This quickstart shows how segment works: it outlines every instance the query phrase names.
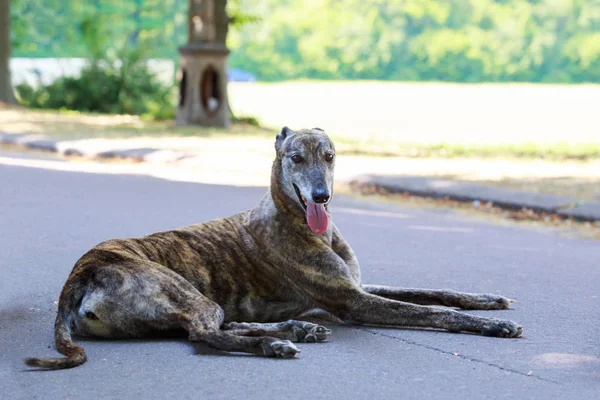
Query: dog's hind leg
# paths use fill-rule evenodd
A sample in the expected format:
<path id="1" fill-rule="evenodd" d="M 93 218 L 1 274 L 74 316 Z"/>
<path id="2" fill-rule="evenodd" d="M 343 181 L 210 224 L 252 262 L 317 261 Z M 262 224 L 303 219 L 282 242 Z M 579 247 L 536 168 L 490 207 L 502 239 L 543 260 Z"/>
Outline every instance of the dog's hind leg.
<path id="1" fill-rule="evenodd" d="M 295 342 L 303 342 L 310 343 L 323 341 L 331 334 L 331 330 L 323 326 L 303 321 L 289 320 L 284 322 L 272 323 L 258 323 L 232 322 L 223 324 L 222 329 L 233 334 L 243 336 L 270 336 L 288 340 Z"/>
<path id="2" fill-rule="evenodd" d="M 362 285 L 362 288 L 368 293 L 394 300 L 399 301 L 422 305 L 437 305 L 449 307 L 454 307 L 469 310 L 492 310 L 507 309 L 513 301 L 505 297 L 495 294 L 473 293 L 466 293 L 443 289 L 443 290 L 418 289 L 410 288 L 399 288 L 386 286 L 372 285 Z"/>
<path id="3" fill-rule="evenodd" d="M 291 358 L 299 351 L 290 341 L 272 337 L 244 337 L 220 330 L 224 320 L 224 311 L 218 304 L 205 296 L 188 281 L 173 271 L 156 263 L 145 261 L 132 261 L 121 264 L 98 268 L 96 274 L 97 286 L 89 297 L 82 302 L 79 312 L 79 320 L 75 322 L 82 334 L 111 338 L 140 337 L 152 332 L 171 329 L 183 328 L 188 331 L 190 341 L 201 342 L 220 350 L 251 353 L 273 357 Z"/>

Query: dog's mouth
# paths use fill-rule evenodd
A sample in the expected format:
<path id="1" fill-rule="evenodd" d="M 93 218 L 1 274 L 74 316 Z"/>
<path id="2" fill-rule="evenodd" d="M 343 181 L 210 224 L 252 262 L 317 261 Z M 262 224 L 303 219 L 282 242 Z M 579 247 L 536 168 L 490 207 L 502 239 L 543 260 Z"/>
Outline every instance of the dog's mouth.
<path id="1" fill-rule="evenodd" d="M 307 205 L 306 200 L 302 195 L 297 185 L 296 184 L 292 184 L 293 186 L 299 201 L 306 212 L 307 208 Z"/>
<path id="2" fill-rule="evenodd" d="M 301 193 L 297 185 L 293 184 L 294 189 L 300 203 L 305 210 L 307 222 L 312 232 L 316 234 L 322 234 L 326 232 L 328 225 L 328 213 L 327 204 L 318 204 L 306 199 Z"/>

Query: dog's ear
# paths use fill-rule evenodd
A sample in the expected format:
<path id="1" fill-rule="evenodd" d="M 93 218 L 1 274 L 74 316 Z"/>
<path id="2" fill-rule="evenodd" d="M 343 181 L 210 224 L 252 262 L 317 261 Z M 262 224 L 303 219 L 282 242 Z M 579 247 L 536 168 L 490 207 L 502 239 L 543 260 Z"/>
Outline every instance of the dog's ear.
<path id="1" fill-rule="evenodd" d="M 314 128 L 311 129 L 313 130 L 317 130 L 323 132 L 325 131 L 323 129 L 318 127 L 314 127 Z"/>
<path id="2" fill-rule="evenodd" d="M 291 129 L 286 126 L 284 126 L 281 130 L 281 132 L 276 136 L 275 147 L 276 151 L 279 153 L 280 150 L 283 142 L 288 136 L 290 134 L 293 132 Z"/>

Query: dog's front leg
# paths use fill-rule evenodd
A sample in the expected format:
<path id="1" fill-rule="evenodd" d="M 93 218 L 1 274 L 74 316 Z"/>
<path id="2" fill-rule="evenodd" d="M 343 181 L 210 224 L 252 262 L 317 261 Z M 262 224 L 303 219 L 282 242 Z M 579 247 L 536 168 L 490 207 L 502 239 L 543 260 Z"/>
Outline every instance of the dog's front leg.
<path id="1" fill-rule="evenodd" d="M 473 332 L 488 336 L 505 337 L 519 337 L 523 327 L 512 321 L 480 317 L 470 315 L 449 309 L 419 305 L 387 298 L 380 295 L 369 293 L 358 283 L 351 267 L 337 252 L 323 254 L 318 264 L 318 269 L 307 268 L 308 273 L 297 275 L 293 283 L 299 290 L 317 306 L 345 321 L 367 324 L 446 329 L 453 332 Z M 386 293 L 391 296 L 400 292 L 391 290 Z M 385 292 L 380 288 L 380 294 Z M 371 290 L 376 288 L 367 286 Z"/>
<path id="2" fill-rule="evenodd" d="M 368 293 L 394 300 L 423 305 L 435 305 L 475 310 L 493 310 L 506 309 L 514 301 L 496 294 L 474 293 L 464 293 L 446 289 L 438 290 L 407 288 L 403 288 L 375 285 L 362 285 L 362 288 Z"/>
<path id="3" fill-rule="evenodd" d="M 519 337 L 523 327 L 512 321 L 478 317 L 452 310 L 433 307 L 422 306 L 404 302 L 388 299 L 357 289 L 347 300 L 344 310 L 336 314 L 345 321 L 366 324 L 386 325 L 429 328 L 439 328 L 454 332 L 472 332 L 495 337 Z"/>

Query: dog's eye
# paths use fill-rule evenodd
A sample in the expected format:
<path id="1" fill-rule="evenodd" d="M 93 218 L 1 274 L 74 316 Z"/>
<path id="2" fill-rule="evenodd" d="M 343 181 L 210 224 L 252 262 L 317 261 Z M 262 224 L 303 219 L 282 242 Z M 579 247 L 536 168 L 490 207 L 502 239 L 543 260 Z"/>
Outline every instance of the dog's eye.
<path id="1" fill-rule="evenodd" d="M 325 160 L 329 162 L 331 162 L 333 160 L 334 156 L 335 155 L 331 152 L 327 152 L 325 155 Z"/>
<path id="2" fill-rule="evenodd" d="M 294 154 L 291 158 L 294 163 L 298 163 L 302 162 L 302 157 L 300 155 L 296 154 Z"/>

